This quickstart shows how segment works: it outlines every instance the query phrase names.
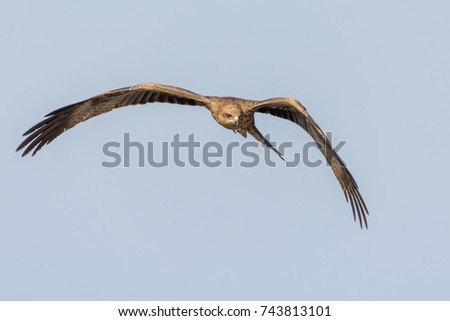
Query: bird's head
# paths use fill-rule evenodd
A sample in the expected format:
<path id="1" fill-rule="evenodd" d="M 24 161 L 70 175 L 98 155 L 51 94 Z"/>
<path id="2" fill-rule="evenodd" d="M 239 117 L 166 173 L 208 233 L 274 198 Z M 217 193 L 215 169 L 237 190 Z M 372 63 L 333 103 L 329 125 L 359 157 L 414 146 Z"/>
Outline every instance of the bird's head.
<path id="1" fill-rule="evenodd" d="M 241 112 L 238 107 L 232 106 L 227 106 L 223 108 L 218 112 L 218 113 L 214 115 L 216 121 L 224 127 L 230 129 L 235 129 L 239 128 L 239 121 L 241 113 Z"/>

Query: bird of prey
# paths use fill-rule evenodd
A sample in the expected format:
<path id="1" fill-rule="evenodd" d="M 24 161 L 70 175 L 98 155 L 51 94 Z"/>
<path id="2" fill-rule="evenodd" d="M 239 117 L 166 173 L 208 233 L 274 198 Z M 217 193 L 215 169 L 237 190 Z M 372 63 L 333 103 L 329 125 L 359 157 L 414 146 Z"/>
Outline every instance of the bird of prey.
<path id="1" fill-rule="evenodd" d="M 301 103 L 293 98 L 275 98 L 259 101 L 228 97 L 203 96 L 182 88 L 154 83 L 144 83 L 138 85 L 116 89 L 58 109 L 46 115 L 45 119 L 35 125 L 23 134 L 26 138 L 17 149 L 18 151 L 24 148 L 23 157 L 32 151 L 32 156 L 43 147 L 65 131 L 84 121 L 117 108 L 133 105 L 157 102 L 206 107 L 219 124 L 240 134 L 246 138 L 248 133 L 258 141 L 274 151 L 282 158 L 281 154 L 260 132 L 256 127 L 254 119 L 255 112 L 268 114 L 294 122 L 304 129 L 312 137 L 328 163 L 331 167 L 344 192 L 346 200 L 351 204 L 354 220 L 358 217 L 361 228 L 367 227 L 367 208 L 354 179 L 345 164 L 333 149 L 329 140 Z"/>

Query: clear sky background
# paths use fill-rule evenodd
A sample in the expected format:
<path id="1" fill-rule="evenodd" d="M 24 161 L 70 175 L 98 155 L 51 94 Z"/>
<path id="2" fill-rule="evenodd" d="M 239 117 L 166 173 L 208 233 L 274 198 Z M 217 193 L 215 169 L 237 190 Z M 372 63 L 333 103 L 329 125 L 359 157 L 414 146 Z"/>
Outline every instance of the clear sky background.
<path id="1" fill-rule="evenodd" d="M 450 37 L 450 3 L 446 1 L 206 1 L 5 1 L 0 14 L 2 112 L 0 132 L 2 150 L 0 220 L 0 299 L 67 300 L 427 300 L 450 300 L 450 208 L 449 203 Z M 34 157 L 21 158 L 15 151 L 23 132 L 54 109 L 112 89 L 149 81 L 180 86 L 202 94 L 264 99 L 276 96 L 291 96 L 300 100 L 324 130 L 333 132 L 334 141 L 348 140 L 340 152 L 356 179 L 370 211 L 369 230 L 360 230 L 333 174 L 328 166 L 285 168 L 280 160 L 274 169 L 263 164 L 251 169 L 238 167 L 239 153 L 234 167 L 139 168 L 135 160 L 130 168 L 102 168 L 104 142 L 121 140 L 126 131 L 136 141 L 170 141 L 176 133 L 185 138 L 192 132 L 200 142 L 216 141 L 222 144 L 246 140 L 217 125 L 206 109 L 162 104 L 125 108 L 85 122 L 62 135 Z M 276 142 L 293 141 L 298 150 L 312 139 L 294 124 L 266 115 L 258 115 L 256 124 Z"/>

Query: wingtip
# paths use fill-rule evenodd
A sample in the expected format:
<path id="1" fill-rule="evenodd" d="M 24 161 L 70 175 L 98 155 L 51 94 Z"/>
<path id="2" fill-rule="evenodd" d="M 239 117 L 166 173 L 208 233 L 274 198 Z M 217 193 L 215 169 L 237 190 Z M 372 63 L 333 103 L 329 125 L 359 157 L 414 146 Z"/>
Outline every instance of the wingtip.
<path id="1" fill-rule="evenodd" d="M 20 155 L 21 158 L 25 157 L 28 153 L 25 151 Z M 18 152 L 22 150 L 22 148 L 17 148 L 15 152 Z"/>
<path id="2" fill-rule="evenodd" d="M 28 152 L 26 149 L 25 152 L 24 150 L 20 156 L 21 158 L 25 157 L 28 153 Z M 20 152 L 23 148 L 23 146 L 19 146 L 15 151 L 16 152 Z"/>
<path id="3" fill-rule="evenodd" d="M 22 143 L 16 148 L 15 152 L 18 152 L 22 150 L 24 146 L 21 146 L 24 144 Z M 24 156 L 22 153 L 22 158 Z"/>

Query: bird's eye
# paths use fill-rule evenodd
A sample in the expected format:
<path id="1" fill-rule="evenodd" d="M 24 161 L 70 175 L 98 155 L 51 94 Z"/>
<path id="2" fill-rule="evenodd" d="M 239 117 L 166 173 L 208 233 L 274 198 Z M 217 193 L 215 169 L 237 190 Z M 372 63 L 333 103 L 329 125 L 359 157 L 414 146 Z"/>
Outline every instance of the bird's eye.
<path id="1" fill-rule="evenodd" d="M 233 116 L 231 115 L 232 114 L 226 113 L 223 115 L 227 118 L 231 118 Z"/>

